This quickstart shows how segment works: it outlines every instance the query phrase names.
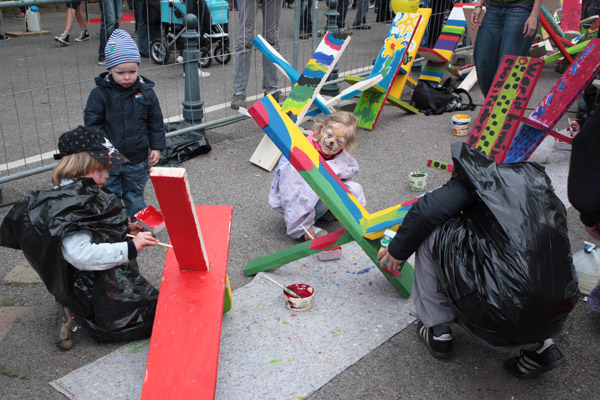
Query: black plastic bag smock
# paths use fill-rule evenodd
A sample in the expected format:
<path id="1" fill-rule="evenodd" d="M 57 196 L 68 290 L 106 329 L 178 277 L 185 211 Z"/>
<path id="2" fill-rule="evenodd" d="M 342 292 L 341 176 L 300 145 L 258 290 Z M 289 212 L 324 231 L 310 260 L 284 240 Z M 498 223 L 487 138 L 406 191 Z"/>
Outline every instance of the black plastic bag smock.
<path id="1" fill-rule="evenodd" d="M 132 340 L 147 337 L 151 332 L 158 295 L 158 291 L 140 275 L 135 261 L 103 271 L 80 271 L 64 260 L 62 253 L 62 240 L 66 235 L 85 230 L 91 233 L 93 243 L 113 243 L 127 240 L 127 216 L 116 196 L 103 188 L 100 192 L 92 178 L 82 178 L 74 182 L 52 190 L 29 192 L 27 197 L 13 206 L 0 227 L 0 245 L 22 250 L 28 261 L 38 274 L 51 294 L 59 301 L 85 320 L 94 339 L 102 341 Z"/>
<path id="2" fill-rule="evenodd" d="M 439 279 L 462 323 L 477 336 L 494 346 L 509 346 L 541 342 L 559 332 L 568 314 L 575 305 L 580 295 L 571 256 L 565 207 L 552 190 L 550 180 L 541 166 L 533 163 L 524 163 L 499 165 L 472 147 L 456 142 L 452 147 L 455 176 L 470 189 L 476 200 L 473 205 L 441 226 L 434 249 L 434 256 L 440 268 Z"/>

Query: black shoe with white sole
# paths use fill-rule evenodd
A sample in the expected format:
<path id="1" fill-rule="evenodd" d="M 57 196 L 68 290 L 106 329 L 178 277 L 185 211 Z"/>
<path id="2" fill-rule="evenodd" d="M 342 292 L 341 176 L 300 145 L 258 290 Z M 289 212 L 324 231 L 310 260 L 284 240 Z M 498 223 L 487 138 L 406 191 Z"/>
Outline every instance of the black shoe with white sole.
<path id="1" fill-rule="evenodd" d="M 432 327 L 428 328 L 419 320 L 417 326 L 417 332 L 419 336 L 424 342 L 432 355 L 437 358 L 446 358 L 451 356 L 452 352 L 452 337 L 451 333 L 445 333 L 438 336 L 434 335 Z"/>
<path id="2" fill-rule="evenodd" d="M 520 379 L 529 379 L 551 370 L 565 363 L 566 361 L 562 353 L 553 342 L 551 339 L 547 339 L 539 349 L 532 351 L 521 350 L 519 356 L 511 358 L 505 361 L 504 365 L 504 369 L 512 375 Z"/>

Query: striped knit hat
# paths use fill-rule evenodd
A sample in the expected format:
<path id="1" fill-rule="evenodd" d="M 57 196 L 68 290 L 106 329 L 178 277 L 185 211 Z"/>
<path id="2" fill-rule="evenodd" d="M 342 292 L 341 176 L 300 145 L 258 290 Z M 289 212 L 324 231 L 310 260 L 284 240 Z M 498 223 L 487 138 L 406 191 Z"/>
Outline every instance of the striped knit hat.
<path id="1" fill-rule="evenodd" d="M 106 68 L 109 69 L 117 65 L 129 62 L 134 62 L 140 64 L 140 56 L 138 48 L 128 32 L 119 29 L 115 29 L 108 40 L 105 49 L 105 56 Z"/>

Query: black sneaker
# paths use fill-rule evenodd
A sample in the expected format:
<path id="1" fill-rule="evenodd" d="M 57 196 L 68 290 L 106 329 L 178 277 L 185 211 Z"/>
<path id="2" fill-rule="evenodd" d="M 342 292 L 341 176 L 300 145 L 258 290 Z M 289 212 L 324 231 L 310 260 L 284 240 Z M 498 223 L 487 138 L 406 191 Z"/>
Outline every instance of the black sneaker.
<path id="1" fill-rule="evenodd" d="M 547 339 L 541 347 L 537 350 L 531 351 L 521 350 L 519 356 L 511 358 L 505 361 L 504 365 L 504 369 L 512 375 L 520 379 L 529 379 L 551 370 L 565 363 L 566 361 L 562 353 L 553 342 L 551 339 Z"/>
<path id="2" fill-rule="evenodd" d="M 67 46 L 69 45 L 69 34 L 65 33 L 61 34 L 61 35 L 54 37 L 54 40 L 58 42 L 59 44 Z"/>
<path id="3" fill-rule="evenodd" d="M 452 338 L 451 333 L 446 333 L 439 336 L 434 336 L 433 332 L 433 328 L 429 328 L 425 327 L 423 323 L 419 319 L 417 326 L 417 332 L 419 336 L 424 342 L 427 346 L 430 352 L 434 357 L 439 358 L 446 358 L 451 356 L 452 352 Z"/>
<path id="4" fill-rule="evenodd" d="M 70 309 L 57 302 L 57 307 L 59 323 L 59 329 L 58 338 L 56 344 L 58 348 L 65 351 L 71 349 L 74 345 L 72 337 L 73 333 L 77 330 L 78 326 L 75 320 L 75 316 Z"/>
<path id="5" fill-rule="evenodd" d="M 264 95 L 266 98 L 267 94 L 271 94 L 271 95 L 275 101 L 276 102 L 279 104 L 280 104 L 281 91 L 277 90 L 276 92 L 270 93 L 264 92 Z"/>
<path id="6" fill-rule="evenodd" d="M 12 38 L 8 36 L 1 33 L 0 34 L 0 41 L 7 41 L 11 39 Z"/>
<path id="7" fill-rule="evenodd" d="M 74 39 L 76 43 L 77 42 L 82 42 L 90 39 L 90 36 L 87 30 L 83 30 L 78 37 Z"/>

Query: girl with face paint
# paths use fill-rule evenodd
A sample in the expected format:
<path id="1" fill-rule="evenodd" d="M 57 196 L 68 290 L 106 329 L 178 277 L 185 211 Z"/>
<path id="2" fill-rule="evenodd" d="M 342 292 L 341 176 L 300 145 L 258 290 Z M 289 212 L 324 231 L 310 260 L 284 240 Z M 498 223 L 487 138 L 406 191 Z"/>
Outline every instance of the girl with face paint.
<path id="1" fill-rule="evenodd" d="M 287 234 L 296 239 L 310 240 L 309 234 L 305 233 L 303 226 L 314 238 L 315 234 L 314 224 L 321 218 L 332 221 L 333 217 L 323 202 L 310 187 L 286 158 L 282 157 L 275 171 L 274 177 L 269 196 L 269 203 L 277 211 L 283 214 L 286 227 Z M 356 117 L 350 112 L 340 111 L 330 115 L 322 122 L 315 125 L 308 139 L 333 171 L 344 183 L 363 206 L 366 202 L 361 185 L 353 181 L 354 176 L 358 173 L 358 166 L 356 160 L 348 153 L 355 147 L 358 129 Z"/>

